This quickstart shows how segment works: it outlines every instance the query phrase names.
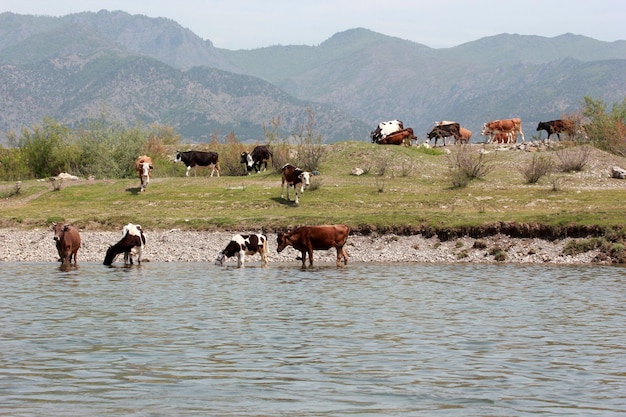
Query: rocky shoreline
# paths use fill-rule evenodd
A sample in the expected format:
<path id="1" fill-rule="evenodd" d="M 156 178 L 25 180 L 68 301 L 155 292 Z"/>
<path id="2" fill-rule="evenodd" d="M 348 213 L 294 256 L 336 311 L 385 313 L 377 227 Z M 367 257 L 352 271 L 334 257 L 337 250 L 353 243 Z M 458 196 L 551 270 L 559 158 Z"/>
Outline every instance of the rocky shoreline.
<path id="1" fill-rule="evenodd" d="M 563 248 L 570 239 L 547 240 L 536 238 L 512 238 L 503 234 L 480 238 L 465 237 L 443 241 L 436 237 L 425 237 L 419 234 L 407 236 L 391 234 L 350 235 L 346 248 L 349 256 L 349 263 L 366 262 L 388 263 L 394 262 L 449 263 L 508 263 L 531 264 L 601 264 L 609 262 L 597 262 L 598 250 L 591 251 L 572 256 L 563 255 Z M 186 231 L 174 229 L 145 231 L 147 242 L 143 255 L 144 261 L 157 262 L 212 262 L 231 239 L 233 232 Z M 58 258 L 51 230 L 45 229 L 26 230 L 12 229 L 0 229 L 0 238 L 4 243 L 0 248 L 0 262 L 56 262 Z M 107 248 L 121 239 L 121 232 L 93 231 L 81 231 L 82 245 L 78 253 L 78 262 L 102 262 Z M 269 248 L 268 259 L 270 263 L 286 263 L 301 264 L 295 257 L 301 254 L 292 248 L 287 248 L 280 254 L 276 252 L 276 234 L 268 233 Z M 315 251 L 315 264 L 334 264 L 336 256 L 335 249 L 325 251 Z M 246 261 L 260 264 L 260 257 L 256 255 Z M 237 262 L 231 257 L 226 265 L 233 265 Z M 120 256 L 115 263 L 123 262 Z"/>

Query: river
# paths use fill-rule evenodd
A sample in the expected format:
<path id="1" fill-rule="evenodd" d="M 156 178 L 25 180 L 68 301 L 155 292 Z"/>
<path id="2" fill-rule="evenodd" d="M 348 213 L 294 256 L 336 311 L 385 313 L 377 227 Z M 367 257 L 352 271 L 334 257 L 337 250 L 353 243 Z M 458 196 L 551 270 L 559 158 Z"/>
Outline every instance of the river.
<path id="1" fill-rule="evenodd" d="M 271 265 L 264 269 L 254 262 L 242 269 L 202 263 L 150 263 L 128 268 L 87 263 L 63 271 L 55 263 L 0 263 L 0 414 L 15 416 L 506 416 L 547 415 L 580 416 L 622 416 L 626 414 L 626 268 L 596 266 L 429 264 L 350 264 L 342 269 L 327 264 L 304 270 L 295 265 Z"/>

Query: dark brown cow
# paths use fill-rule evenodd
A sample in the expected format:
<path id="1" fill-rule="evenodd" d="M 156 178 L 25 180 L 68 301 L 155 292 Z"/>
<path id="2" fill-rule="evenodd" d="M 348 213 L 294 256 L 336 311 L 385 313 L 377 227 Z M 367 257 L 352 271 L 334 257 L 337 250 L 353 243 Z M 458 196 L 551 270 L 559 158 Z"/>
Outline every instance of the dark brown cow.
<path id="1" fill-rule="evenodd" d="M 285 184 L 287 187 L 287 200 L 290 200 L 290 190 L 293 185 L 295 196 L 295 204 L 299 205 L 299 195 L 303 193 L 304 189 L 310 185 L 310 173 L 287 163 L 282 168 L 281 198 L 284 198 L 284 192 Z"/>
<path id="2" fill-rule="evenodd" d="M 350 229 L 345 225 L 339 224 L 337 225 L 303 226 L 298 228 L 290 232 L 284 233 L 279 233 L 277 239 L 278 246 L 277 249 L 278 254 L 288 246 L 292 246 L 295 249 L 301 252 L 302 267 L 305 266 L 307 253 L 308 253 L 310 266 L 313 266 L 313 250 L 327 250 L 334 247 L 337 251 L 337 256 L 336 265 L 340 266 L 342 257 L 346 265 L 349 258 L 344 248 Z"/>
<path id="3" fill-rule="evenodd" d="M 446 137 L 454 137 L 455 143 L 459 140 L 461 140 L 460 125 L 456 122 L 445 124 L 441 124 L 434 127 L 427 135 L 428 141 L 435 139 L 435 145 L 436 147 L 438 139 L 442 138 L 445 147 L 446 143 Z"/>
<path id="4" fill-rule="evenodd" d="M 377 143 L 382 145 L 386 144 L 397 145 L 407 144 L 407 142 L 410 147 L 411 140 L 417 139 L 412 128 L 407 128 L 395 132 L 390 134 L 386 136 L 381 139 L 377 140 Z"/>
<path id="5" fill-rule="evenodd" d="M 564 120 L 558 119 L 546 122 L 539 122 L 538 126 L 536 130 L 539 132 L 545 130 L 548 134 L 547 140 L 549 140 L 552 134 L 556 134 L 560 142 L 560 133 L 566 133 L 570 138 L 574 136 L 575 132 L 575 126 L 573 120 Z"/>
<path id="6" fill-rule="evenodd" d="M 77 252 L 81 245 L 81 239 L 77 228 L 71 225 L 60 223 L 53 223 L 52 228 L 55 234 L 53 238 L 56 243 L 58 254 L 63 265 L 70 265 L 73 257 L 75 266 L 77 263 Z"/>

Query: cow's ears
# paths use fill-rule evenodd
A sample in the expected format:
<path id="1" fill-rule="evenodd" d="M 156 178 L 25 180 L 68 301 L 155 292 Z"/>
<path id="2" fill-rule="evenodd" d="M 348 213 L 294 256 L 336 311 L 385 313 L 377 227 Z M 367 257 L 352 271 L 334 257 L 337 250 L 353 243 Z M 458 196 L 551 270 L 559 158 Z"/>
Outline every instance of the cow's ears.
<path id="1" fill-rule="evenodd" d="M 63 229 L 63 231 L 67 231 L 69 228 L 69 224 L 64 224 Z"/>

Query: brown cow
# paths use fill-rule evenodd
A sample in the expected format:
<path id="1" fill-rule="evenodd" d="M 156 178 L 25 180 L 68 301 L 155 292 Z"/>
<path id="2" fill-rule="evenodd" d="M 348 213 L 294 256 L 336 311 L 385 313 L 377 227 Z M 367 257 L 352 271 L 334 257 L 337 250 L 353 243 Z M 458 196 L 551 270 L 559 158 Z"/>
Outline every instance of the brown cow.
<path id="1" fill-rule="evenodd" d="M 135 163 L 135 168 L 138 173 L 140 180 L 140 191 L 144 191 L 148 184 L 151 176 L 152 169 L 153 169 L 151 157 L 145 155 L 142 156 L 138 157 Z"/>
<path id="2" fill-rule="evenodd" d="M 56 246 L 62 265 L 70 265 L 73 257 L 75 266 L 77 263 L 77 252 L 81 245 L 81 240 L 79 232 L 77 228 L 71 225 L 60 223 L 53 223 L 52 228 L 54 235 L 53 239 L 56 243 Z"/>
<path id="3" fill-rule="evenodd" d="M 510 139 L 508 140 L 514 143 L 517 141 L 517 135 L 521 135 L 523 143 L 525 139 L 522 129 L 520 118 L 513 118 L 511 119 L 496 120 L 485 123 L 482 129 L 481 134 L 489 137 L 489 142 L 493 142 L 495 134 L 503 133 L 508 135 Z"/>
<path id="4" fill-rule="evenodd" d="M 461 136 L 460 139 L 461 143 L 464 144 L 468 144 L 471 138 L 472 134 L 472 132 L 466 128 L 460 127 L 459 131 Z M 456 140 L 455 143 L 456 145 Z"/>
<path id="5" fill-rule="evenodd" d="M 294 187 L 295 199 L 295 204 L 299 205 L 299 195 L 303 193 L 304 189 L 310 185 L 310 173 L 287 163 L 282 168 L 281 198 L 284 198 L 284 192 L 285 184 L 287 187 L 287 200 L 290 200 L 290 191 L 292 186 Z"/>
<path id="6" fill-rule="evenodd" d="M 342 257 L 346 265 L 349 258 L 344 248 L 350 230 L 348 226 L 339 224 L 337 225 L 303 226 L 298 228 L 290 232 L 284 233 L 279 233 L 277 239 L 278 246 L 277 249 L 278 254 L 288 246 L 292 246 L 295 249 L 301 252 L 302 267 L 305 266 L 307 253 L 308 253 L 310 266 L 313 266 L 313 250 L 327 250 L 334 247 L 337 251 L 337 256 L 336 265 L 340 266 Z"/>
<path id="7" fill-rule="evenodd" d="M 412 128 L 407 128 L 392 133 L 386 136 L 381 139 L 377 140 L 377 144 L 384 144 L 399 145 L 406 144 L 411 145 L 411 140 L 417 139 Z"/>

